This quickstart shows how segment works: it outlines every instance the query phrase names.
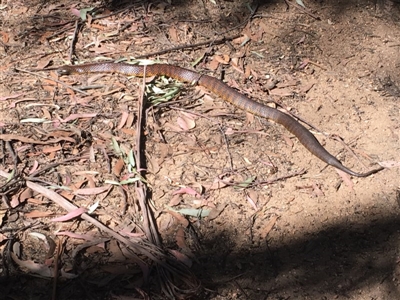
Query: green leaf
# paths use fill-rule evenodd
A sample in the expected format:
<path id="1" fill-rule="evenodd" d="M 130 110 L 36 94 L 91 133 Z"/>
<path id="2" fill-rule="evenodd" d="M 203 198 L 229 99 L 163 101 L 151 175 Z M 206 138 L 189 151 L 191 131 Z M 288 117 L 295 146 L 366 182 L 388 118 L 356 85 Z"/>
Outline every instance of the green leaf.
<path id="1" fill-rule="evenodd" d="M 16 170 L 14 168 L 9 175 L 7 177 L 6 181 L 7 183 L 14 178 Z"/>
<path id="2" fill-rule="evenodd" d="M 133 149 L 129 150 L 128 157 L 129 164 L 133 169 L 136 166 L 135 161 L 135 159 L 133 154 L 133 150 L 131 150 Z"/>
<path id="3" fill-rule="evenodd" d="M 239 188 L 246 188 L 250 186 L 254 181 L 256 178 L 256 176 L 251 176 L 253 177 L 248 177 L 246 180 L 241 183 L 238 184 L 234 187 Z"/>
<path id="4" fill-rule="evenodd" d="M 198 63 L 204 59 L 204 54 L 202 55 L 194 61 L 191 65 L 193 67 L 195 67 Z"/>
<path id="5" fill-rule="evenodd" d="M 122 156 L 122 152 L 123 153 L 118 143 L 114 137 L 112 137 L 112 145 L 115 151 L 118 156 Z"/>
<path id="6" fill-rule="evenodd" d="M 198 209 L 190 208 L 185 208 L 187 209 L 183 209 L 177 210 L 177 212 L 182 214 L 194 217 L 203 218 L 208 216 L 210 212 L 210 210 L 208 209 L 201 209 L 203 208 Z"/>
<path id="7" fill-rule="evenodd" d="M 138 177 L 133 177 L 128 179 L 127 179 L 120 182 L 121 186 L 122 185 L 133 183 L 138 181 L 141 179 Z"/>
<path id="8" fill-rule="evenodd" d="M 166 206 L 167 208 L 172 211 L 183 214 L 184 215 L 200 218 L 202 218 L 207 217 L 210 213 L 211 210 L 209 209 L 205 209 L 201 208 L 197 209 L 191 208 L 186 208 L 178 210 L 175 209 L 167 205 Z"/>
<path id="9" fill-rule="evenodd" d="M 80 14 L 80 18 L 84 21 L 86 21 L 87 18 L 86 17 L 87 13 L 92 11 L 95 8 L 91 7 L 93 8 L 84 8 L 79 10 Z"/>

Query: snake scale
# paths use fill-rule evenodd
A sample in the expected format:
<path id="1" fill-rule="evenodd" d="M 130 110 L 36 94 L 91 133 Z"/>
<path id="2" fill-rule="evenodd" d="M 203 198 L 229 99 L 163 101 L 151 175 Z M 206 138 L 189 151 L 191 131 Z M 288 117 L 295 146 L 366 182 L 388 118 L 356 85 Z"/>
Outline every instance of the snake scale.
<path id="1" fill-rule="evenodd" d="M 319 142 L 311 132 L 291 116 L 276 109 L 262 104 L 247 97 L 216 78 L 193 71 L 182 67 L 166 64 L 155 64 L 146 66 L 123 63 L 101 62 L 99 63 L 93 63 L 77 65 L 69 65 L 63 66 L 57 69 L 58 75 L 64 75 L 94 73 L 116 73 L 131 76 L 143 77 L 144 76 L 166 76 L 184 82 L 195 83 L 208 89 L 226 101 L 242 110 L 249 112 L 260 117 L 272 120 L 277 123 L 282 125 L 289 131 L 314 155 L 326 163 L 353 176 L 360 177 L 366 177 L 383 169 L 382 167 L 370 171 L 365 173 L 357 173 L 344 166 L 337 158 L 329 153 Z"/>

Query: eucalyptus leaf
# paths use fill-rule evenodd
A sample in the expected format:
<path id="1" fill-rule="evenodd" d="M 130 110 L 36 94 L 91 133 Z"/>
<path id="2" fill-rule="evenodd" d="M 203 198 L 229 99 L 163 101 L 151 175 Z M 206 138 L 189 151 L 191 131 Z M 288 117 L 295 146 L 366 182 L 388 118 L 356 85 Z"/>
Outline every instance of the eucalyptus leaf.
<path id="1" fill-rule="evenodd" d="M 20 120 L 20 123 L 43 123 L 48 121 L 47 119 L 41 118 L 27 118 L 29 119 L 24 119 Z"/>
<path id="2" fill-rule="evenodd" d="M 302 1 L 303 0 L 296 0 L 296 3 L 303 7 L 303 8 L 307 8 L 306 7 Z"/>
<path id="3" fill-rule="evenodd" d="M 9 175 L 7 177 L 6 181 L 7 183 L 12 179 L 14 178 L 16 170 L 14 168 Z"/>
<path id="4" fill-rule="evenodd" d="M 86 18 L 87 13 L 92 11 L 95 8 L 84 8 L 79 10 L 80 14 L 80 18 L 84 21 L 86 21 L 87 17 Z"/>
<path id="5" fill-rule="evenodd" d="M 246 188 L 250 186 L 254 181 L 256 178 L 256 176 L 252 176 L 250 177 L 249 177 L 244 181 L 240 183 L 235 186 L 237 188 Z"/>
<path id="6" fill-rule="evenodd" d="M 141 179 L 138 177 L 131 177 L 133 178 L 129 178 L 120 182 L 121 186 L 122 185 L 133 183 L 138 181 Z"/>
<path id="7" fill-rule="evenodd" d="M 194 217 L 202 218 L 206 217 L 210 214 L 210 210 L 209 209 L 205 209 L 199 208 L 201 209 L 187 208 L 183 208 L 185 209 L 180 209 L 175 211 L 182 214 Z"/>
<path id="8" fill-rule="evenodd" d="M 112 145 L 114 149 L 118 156 L 122 156 L 122 151 L 118 143 L 114 137 L 112 137 Z"/>
<path id="9" fill-rule="evenodd" d="M 129 165 L 134 168 L 136 166 L 135 161 L 134 155 L 133 154 L 133 150 L 131 150 L 133 149 L 129 150 L 128 157 Z"/>

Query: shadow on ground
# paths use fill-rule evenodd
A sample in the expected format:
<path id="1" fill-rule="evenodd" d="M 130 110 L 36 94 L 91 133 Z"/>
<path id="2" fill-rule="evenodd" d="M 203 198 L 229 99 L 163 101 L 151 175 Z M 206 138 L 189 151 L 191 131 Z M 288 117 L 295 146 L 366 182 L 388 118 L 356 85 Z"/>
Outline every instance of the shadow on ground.
<path id="1" fill-rule="evenodd" d="M 292 240 L 288 243 L 279 245 L 270 241 L 261 249 L 253 248 L 238 251 L 224 247 L 230 243 L 222 236 L 214 237 L 206 242 L 205 249 L 215 249 L 203 257 L 201 264 L 196 267 L 196 272 L 211 289 L 226 291 L 229 286 L 239 294 L 243 295 L 245 299 L 266 299 L 273 294 L 281 299 L 310 296 L 313 300 L 313 292 L 317 291 L 316 297 L 320 297 L 322 293 L 327 297 L 348 297 L 349 294 L 368 287 L 377 292 L 379 286 L 379 295 L 384 294 L 391 299 L 400 299 L 397 274 L 400 270 L 398 266 L 398 248 L 400 233 L 400 219 L 397 213 L 381 219 L 377 216 L 363 224 L 349 223 L 345 221 L 322 231 Z"/>
<path id="2" fill-rule="evenodd" d="M 328 300 L 334 297 L 337 299 L 346 298 L 360 290 L 371 289 L 371 295 L 381 299 L 382 294 L 391 299 L 400 299 L 398 276 L 400 270 L 398 266 L 398 246 L 400 238 L 400 219 L 397 212 L 389 212 L 365 220 L 365 223 L 350 223 L 343 219 L 338 221 L 337 225 L 327 227 L 322 231 L 311 233 L 306 236 L 298 236 L 283 243 L 270 240 L 259 247 L 250 246 L 239 250 L 229 246 L 235 243 L 226 237 L 236 236 L 226 229 L 216 236 L 201 239 L 203 251 L 198 254 L 198 262 L 192 270 L 202 281 L 204 286 L 213 292 L 204 293 L 196 299 L 211 299 L 218 295 L 225 299 L 281 299 L 326 296 Z M 115 295 L 137 295 L 135 290 L 125 288 L 130 281 L 128 276 L 116 276 L 115 279 L 100 287 L 101 279 L 82 276 L 74 280 L 60 281 L 58 285 L 58 299 L 117 299 Z M 52 285 L 51 281 L 32 277 L 19 277 L 1 281 L 0 289 L 0 299 L 48 299 L 51 294 Z M 160 299 L 156 296 L 152 299 Z"/>

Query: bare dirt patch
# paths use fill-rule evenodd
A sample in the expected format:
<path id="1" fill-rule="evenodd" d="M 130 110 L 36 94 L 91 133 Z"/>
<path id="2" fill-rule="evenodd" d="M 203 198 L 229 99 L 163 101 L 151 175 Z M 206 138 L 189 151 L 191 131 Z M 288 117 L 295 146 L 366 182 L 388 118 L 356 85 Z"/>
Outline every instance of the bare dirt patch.
<path id="1" fill-rule="evenodd" d="M 306 1 L 307 11 L 279 0 L 258 5 L 226 1 L 203 1 L 116 3 L 102 5 L 88 2 L 17 2 L 1 4 L 1 71 L 0 108 L 2 163 L 1 247 L 2 251 L 0 299 L 66 299 L 123 299 L 127 297 L 163 299 L 175 293 L 164 284 L 169 282 L 188 289 L 202 285 L 192 298 L 204 299 L 400 299 L 398 258 L 400 188 L 398 167 L 389 168 L 366 178 L 353 178 L 339 173 L 313 156 L 284 128 L 236 109 L 203 88 L 185 85 L 169 101 L 145 106 L 145 127 L 138 127 L 139 103 L 144 90 L 159 102 L 158 89 L 174 89 L 178 84 L 165 78 L 155 79 L 145 87 L 142 80 L 114 74 L 58 76 L 54 70 L 37 71 L 73 62 L 80 63 L 108 60 L 127 60 L 142 57 L 193 69 L 218 78 L 252 98 L 267 102 L 273 101 L 314 126 L 312 130 L 324 146 L 350 168 L 361 172 L 369 170 L 378 163 L 396 165 L 399 161 L 400 33 L 397 2 L 391 1 Z M 98 202 L 93 218 L 130 242 L 124 243 L 96 225 L 77 216 L 61 223 L 53 220 L 67 212 L 51 200 L 55 193 L 79 207 L 88 208 Z M 140 199 L 145 199 L 156 227 L 151 230 L 143 215 L 144 207 Z M 135 171 L 137 161 L 131 160 L 138 147 L 142 156 L 143 179 Z M 77 9 L 92 8 L 83 22 Z M 37 185 L 50 190 L 46 197 L 35 189 Z M 146 189 L 134 186 L 141 179 Z M 167 260 L 168 269 L 156 259 Z"/>

